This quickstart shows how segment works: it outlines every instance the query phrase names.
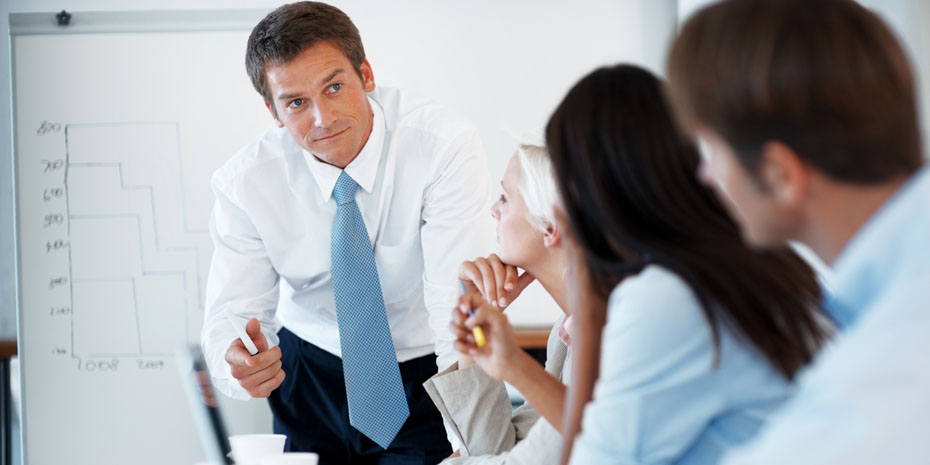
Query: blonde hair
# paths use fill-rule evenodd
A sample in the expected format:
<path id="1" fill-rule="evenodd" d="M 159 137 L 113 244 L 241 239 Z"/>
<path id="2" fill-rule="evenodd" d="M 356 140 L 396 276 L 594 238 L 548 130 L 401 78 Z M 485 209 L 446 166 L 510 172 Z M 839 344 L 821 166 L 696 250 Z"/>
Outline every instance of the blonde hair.
<path id="1" fill-rule="evenodd" d="M 530 224 L 542 232 L 546 232 L 549 227 L 555 223 L 553 210 L 557 197 L 557 192 L 548 152 L 544 147 L 522 143 L 516 151 L 520 161 L 520 179 L 518 183 L 518 190 L 522 196 L 527 209 L 527 219 Z"/>

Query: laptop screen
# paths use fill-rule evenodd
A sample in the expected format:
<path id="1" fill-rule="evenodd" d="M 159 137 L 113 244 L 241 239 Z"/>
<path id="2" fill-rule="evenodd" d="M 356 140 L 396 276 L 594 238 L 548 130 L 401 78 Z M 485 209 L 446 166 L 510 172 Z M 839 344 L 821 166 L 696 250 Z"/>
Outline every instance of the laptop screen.
<path id="1" fill-rule="evenodd" d="M 199 345 L 190 345 L 179 354 L 178 360 L 192 409 L 196 427 L 206 454 L 207 461 L 215 465 L 225 465 L 233 463 L 229 457 L 230 447 L 225 427 L 203 354 Z"/>

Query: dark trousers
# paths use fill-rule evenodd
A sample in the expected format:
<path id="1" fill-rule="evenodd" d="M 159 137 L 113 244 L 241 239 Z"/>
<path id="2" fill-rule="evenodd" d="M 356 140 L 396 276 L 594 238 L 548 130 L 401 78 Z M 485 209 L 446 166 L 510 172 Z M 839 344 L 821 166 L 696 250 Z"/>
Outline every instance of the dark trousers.
<path id="1" fill-rule="evenodd" d="M 400 363 L 400 370 L 411 415 L 387 449 L 383 449 L 350 425 L 341 358 L 335 356 L 301 339 L 286 329 L 282 329 L 279 334 L 285 380 L 268 398 L 274 417 L 274 432 L 287 435 L 286 450 L 315 452 L 320 455 L 319 465 L 350 464 L 405 465 L 433 465 L 451 454 L 440 415 L 422 386 L 423 382 L 436 373 L 436 356 L 430 355 Z"/>

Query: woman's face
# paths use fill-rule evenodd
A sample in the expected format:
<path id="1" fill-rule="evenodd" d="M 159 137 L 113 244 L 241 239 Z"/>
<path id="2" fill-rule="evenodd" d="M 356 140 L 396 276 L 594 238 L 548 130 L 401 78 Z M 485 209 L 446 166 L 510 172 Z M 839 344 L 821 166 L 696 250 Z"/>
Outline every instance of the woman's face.
<path id="1" fill-rule="evenodd" d="M 527 208 L 518 187 L 520 180 L 520 159 L 515 153 L 511 158 L 507 166 L 501 182 L 502 188 L 501 196 L 492 207 L 491 211 L 492 215 L 497 221 L 497 237 L 499 245 L 499 256 L 503 262 L 526 269 L 531 268 L 536 261 L 543 256 L 545 249 L 543 239 L 543 232 L 531 225 L 527 218 Z"/>

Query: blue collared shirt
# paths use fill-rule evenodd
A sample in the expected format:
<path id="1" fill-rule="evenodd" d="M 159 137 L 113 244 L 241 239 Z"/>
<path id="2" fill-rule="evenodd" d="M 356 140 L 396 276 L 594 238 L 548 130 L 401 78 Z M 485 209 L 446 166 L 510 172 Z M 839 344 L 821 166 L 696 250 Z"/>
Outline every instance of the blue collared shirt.
<path id="1" fill-rule="evenodd" d="M 827 303 L 847 310 L 853 317 L 850 326 L 837 340 L 823 351 L 812 366 L 801 378 L 798 395 L 776 416 L 757 442 L 727 458 L 727 465 L 746 464 L 930 464 L 930 370 L 930 167 L 924 167 L 876 212 L 845 247 L 834 266 L 833 294 Z"/>
<path id="2" fill-rule="evenodd" d="M 571 464 L 716 464 L 727 449 L 749 441 L 768 418 L 792 394 L 792 385 L 780 376 L 755 348 L 724 325 L 720 325 L 719 367 L 714 368 L 714 347 L 710 328 L 694 293 L 682 278 L 663 267 L 650 265 L 636 276 L 625 279 L 611 294 L 603 340 L 600 374 L 591 403 L 585 408 L 582 430 L 573 448 Z"/>

